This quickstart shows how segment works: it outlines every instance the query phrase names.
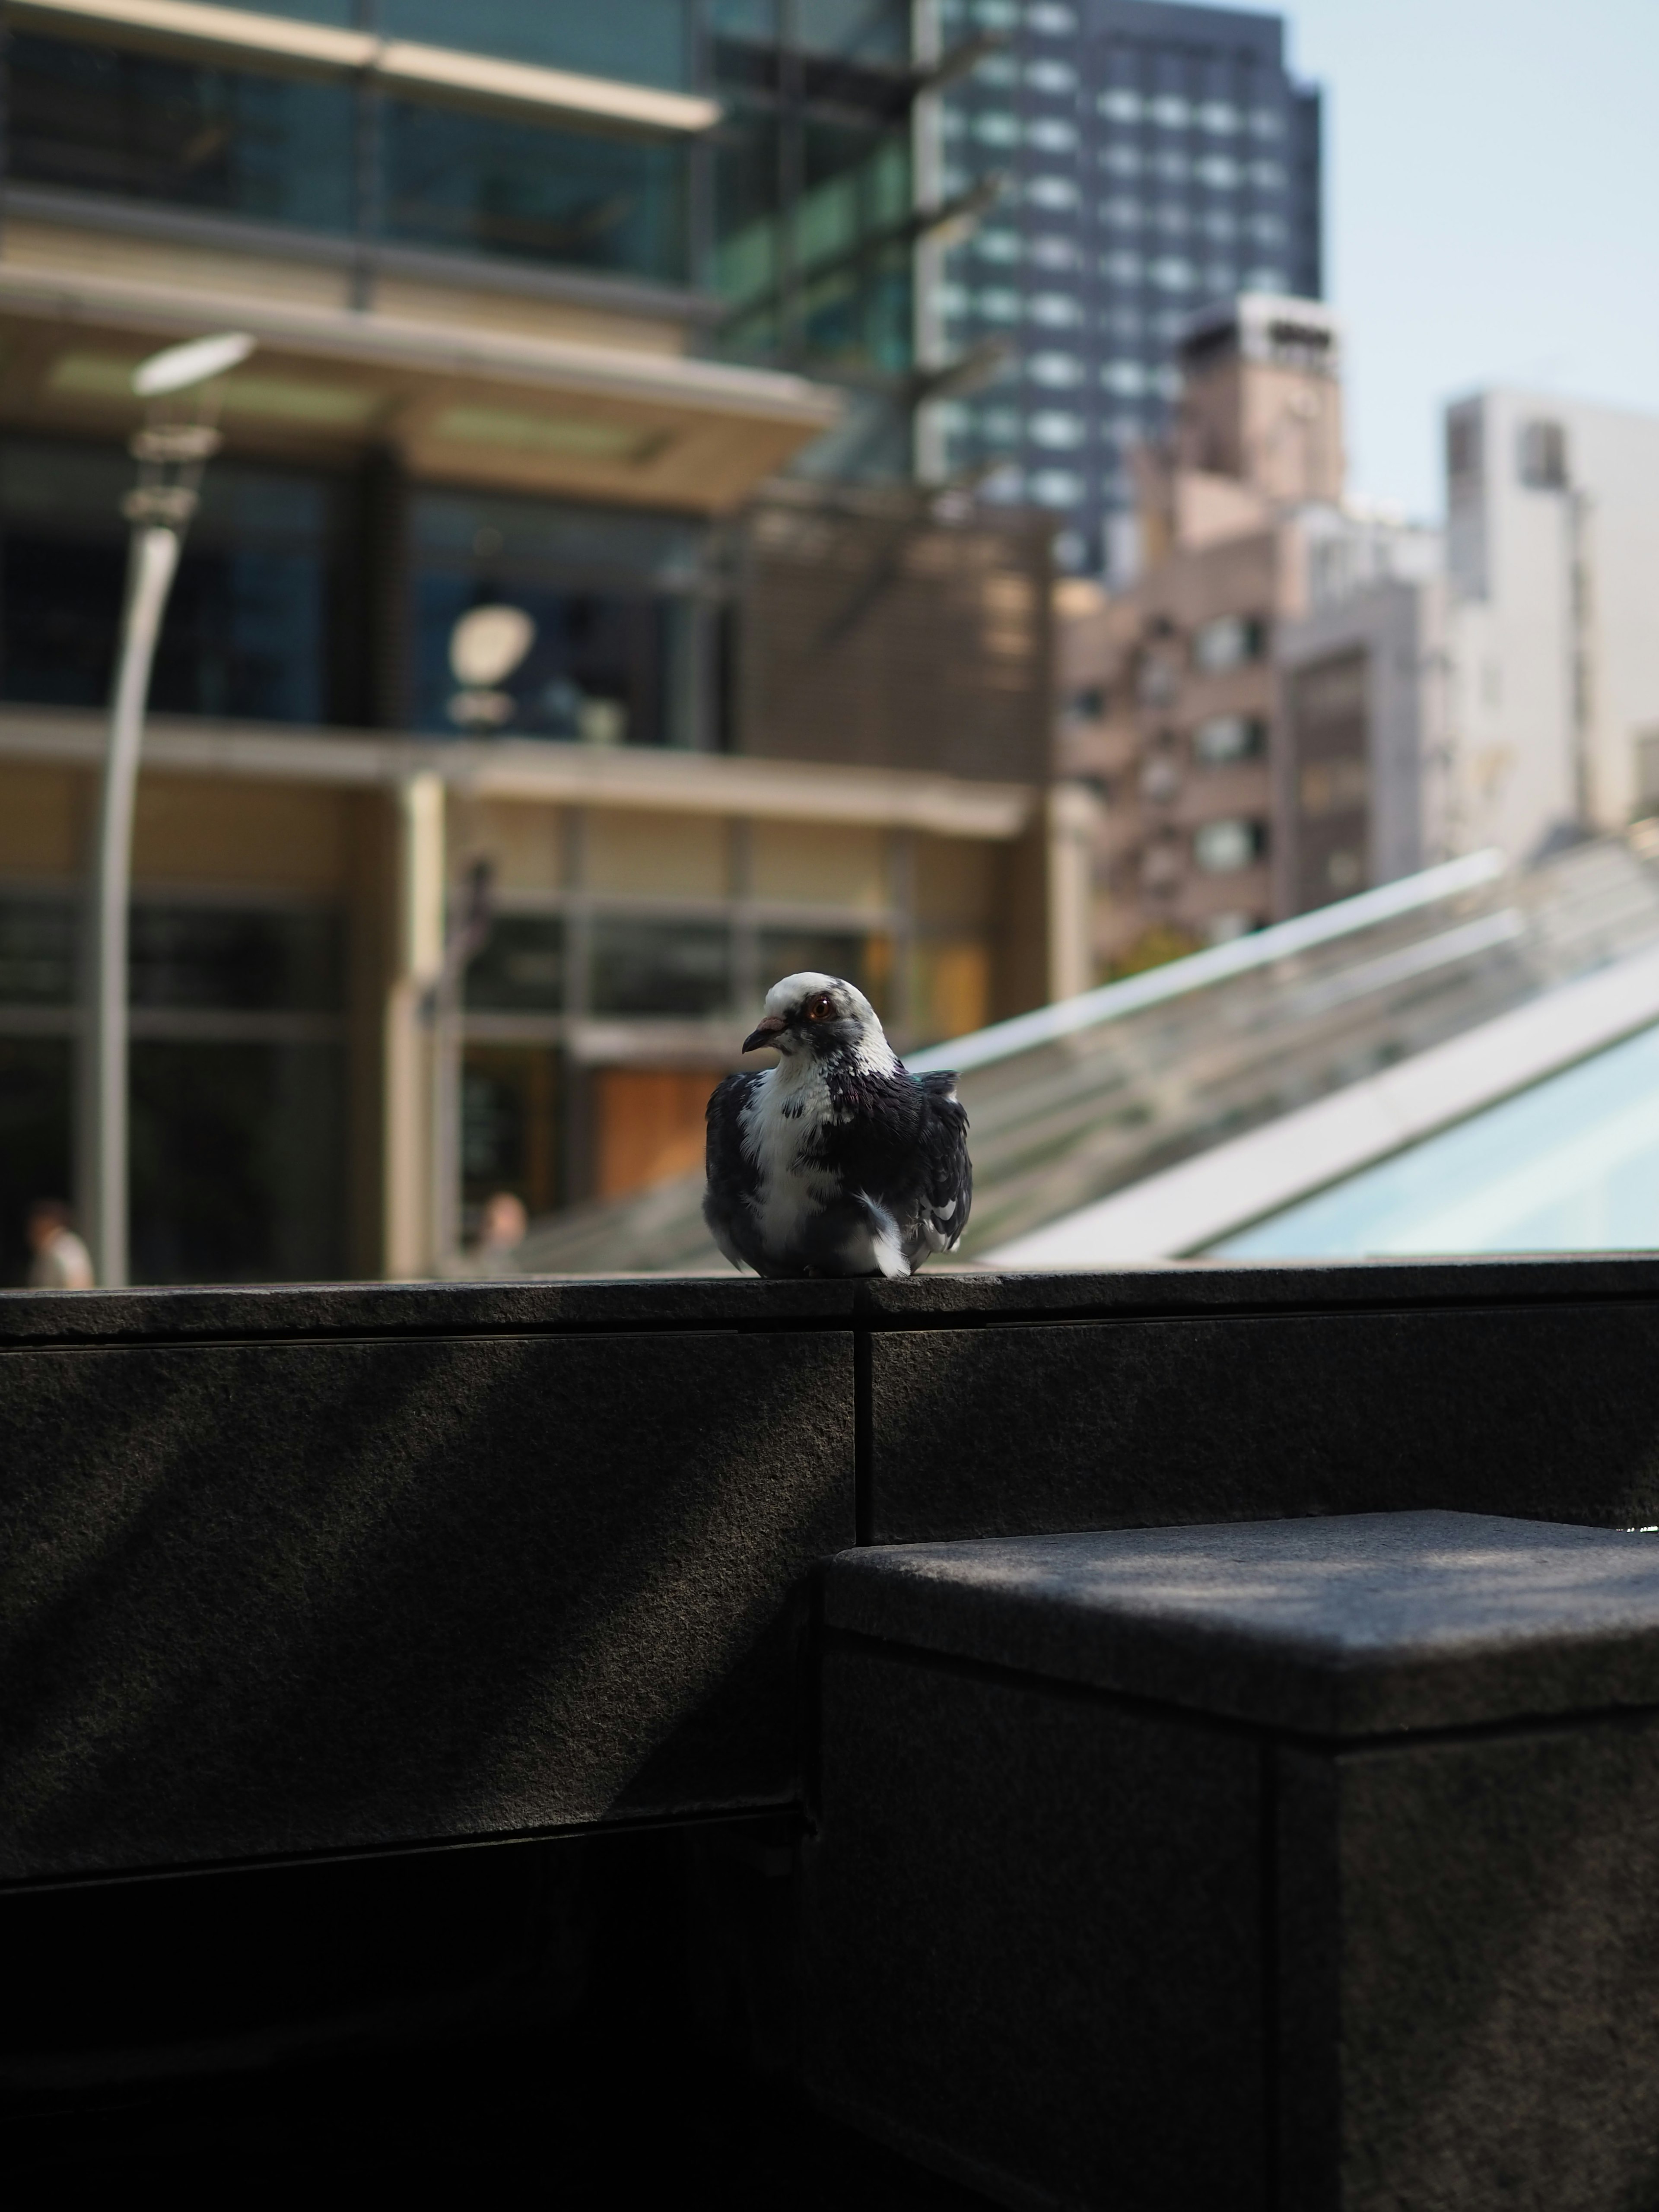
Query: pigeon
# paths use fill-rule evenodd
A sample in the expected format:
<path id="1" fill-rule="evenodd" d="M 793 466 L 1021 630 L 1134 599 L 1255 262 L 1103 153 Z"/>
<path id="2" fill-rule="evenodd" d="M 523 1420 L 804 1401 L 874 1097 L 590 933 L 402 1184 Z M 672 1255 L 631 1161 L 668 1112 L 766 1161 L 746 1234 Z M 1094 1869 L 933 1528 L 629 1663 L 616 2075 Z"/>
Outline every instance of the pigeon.
<path id="1" fill-rule="evenodd" d="M 732 1073 L 719 1085 L 708 1103 L 706 1220 L 717 1246 L 731 1262 L 770 1278 L 909 1276 L 933 1254 L 955 1249 L 969 1218 L 973 1176 L 966 1146 L 967 1115 L 957 1098 L 951 1073 L 911 1074 L 893 1051 L 866 997 L 845 979 L 807 970 L 782 978 L 767 994 L 763 1018 L 744 1042 L 744 1052 L 771 1046 L 781 1058 L 765 1072 Z"/>

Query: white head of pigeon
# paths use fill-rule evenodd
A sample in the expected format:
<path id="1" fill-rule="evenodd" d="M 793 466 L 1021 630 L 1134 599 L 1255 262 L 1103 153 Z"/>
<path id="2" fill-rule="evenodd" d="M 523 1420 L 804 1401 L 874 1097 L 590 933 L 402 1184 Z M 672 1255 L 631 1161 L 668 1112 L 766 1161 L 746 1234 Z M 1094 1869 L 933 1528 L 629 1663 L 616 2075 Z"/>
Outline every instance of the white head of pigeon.
<path id="1" fill-rule="evenodd" d="M 709 1100 L 706 1221 L 726 1257 L 769 1276 L 909 1274 L 933 1252 L 954 1247 L 966 1223 L 971 1194 L 971 1170 L 965 1147 L 966 1119 L 949 1075 L 912 1076 L 893 1052 L 870 1000 L 850 981 L 812 970 L 782 978 L 768 994 L 763 1018 L 744 1041 L 744 1052 L 770 1047 L 780 1054 L 775 1066 L 726 1078 Z"/>
<path id="2" fill-rule="evenodd" d="M 823 1063 L 835 1059 L 867 1073 L 890 1074 L 901 1066 L 869 999 L 851 982 L 816 971 L 801 971 L 780 980 L 767 994 L 763 1018 L 741 1047 L 745 1053 L 769 1046 L 781 1053 L 785 1087 L 797 1087 Z"/>

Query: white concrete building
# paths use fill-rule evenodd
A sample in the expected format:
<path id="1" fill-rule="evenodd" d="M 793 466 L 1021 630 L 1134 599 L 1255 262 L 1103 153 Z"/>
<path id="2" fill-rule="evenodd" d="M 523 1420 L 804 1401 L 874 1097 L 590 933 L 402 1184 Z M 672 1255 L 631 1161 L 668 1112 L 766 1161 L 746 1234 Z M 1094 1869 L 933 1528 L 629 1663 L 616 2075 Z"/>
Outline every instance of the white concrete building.
<path id="1" fill-rule="evenodd" d="M 1273 793 L 1275 909 L 1281 914 L 1299 913 L 1413 872 L 1462 850 L 1449 775 L 1448 599 L 1440 532 L 1400 520 L 1334 507 L 1305 509 L 1297 519 L 1304 612 L 1280 622 L 1274 636 L 1279 687 Z"/>
<path id="2" fill-rule="evenodd" d="M 1458 843 L 1464 848 L 1492 842 L 1519 856 L 1572 828 L 1615 829 L 1659 799 L 1659 418 L 1539 393 L 1497 389 L 1455 403 L 1446 414 L 1449 563 L 1452 597 L 1452 722 Z"/>

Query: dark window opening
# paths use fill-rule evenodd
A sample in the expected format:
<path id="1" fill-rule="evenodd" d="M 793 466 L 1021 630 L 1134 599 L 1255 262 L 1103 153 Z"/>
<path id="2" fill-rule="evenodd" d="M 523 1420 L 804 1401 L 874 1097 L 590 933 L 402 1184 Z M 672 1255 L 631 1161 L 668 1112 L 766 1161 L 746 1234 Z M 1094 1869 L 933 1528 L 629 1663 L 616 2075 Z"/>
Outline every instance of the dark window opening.
<path id="1" fill-rule="evenodd" d="M 699 1018 L 725 1012 L 732 1000 L 730 938 L 725 926 L 602 918 L 593 924 L 590 994 L 592 1011 L 597 1014 Z"/>

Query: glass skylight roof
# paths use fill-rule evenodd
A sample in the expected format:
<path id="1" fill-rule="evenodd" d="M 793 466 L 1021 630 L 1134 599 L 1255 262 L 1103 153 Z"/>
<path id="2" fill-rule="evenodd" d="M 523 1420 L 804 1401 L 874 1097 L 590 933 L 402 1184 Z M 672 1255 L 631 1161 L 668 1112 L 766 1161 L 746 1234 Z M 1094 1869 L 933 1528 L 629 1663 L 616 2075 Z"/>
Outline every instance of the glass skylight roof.
<path id="1" fill-rule="evenodd" d="M 1217 1256 L 1269 1258 L 1659 1249 L 1659 1026 L 1646 1030 L 1210 1248 Z"/>

